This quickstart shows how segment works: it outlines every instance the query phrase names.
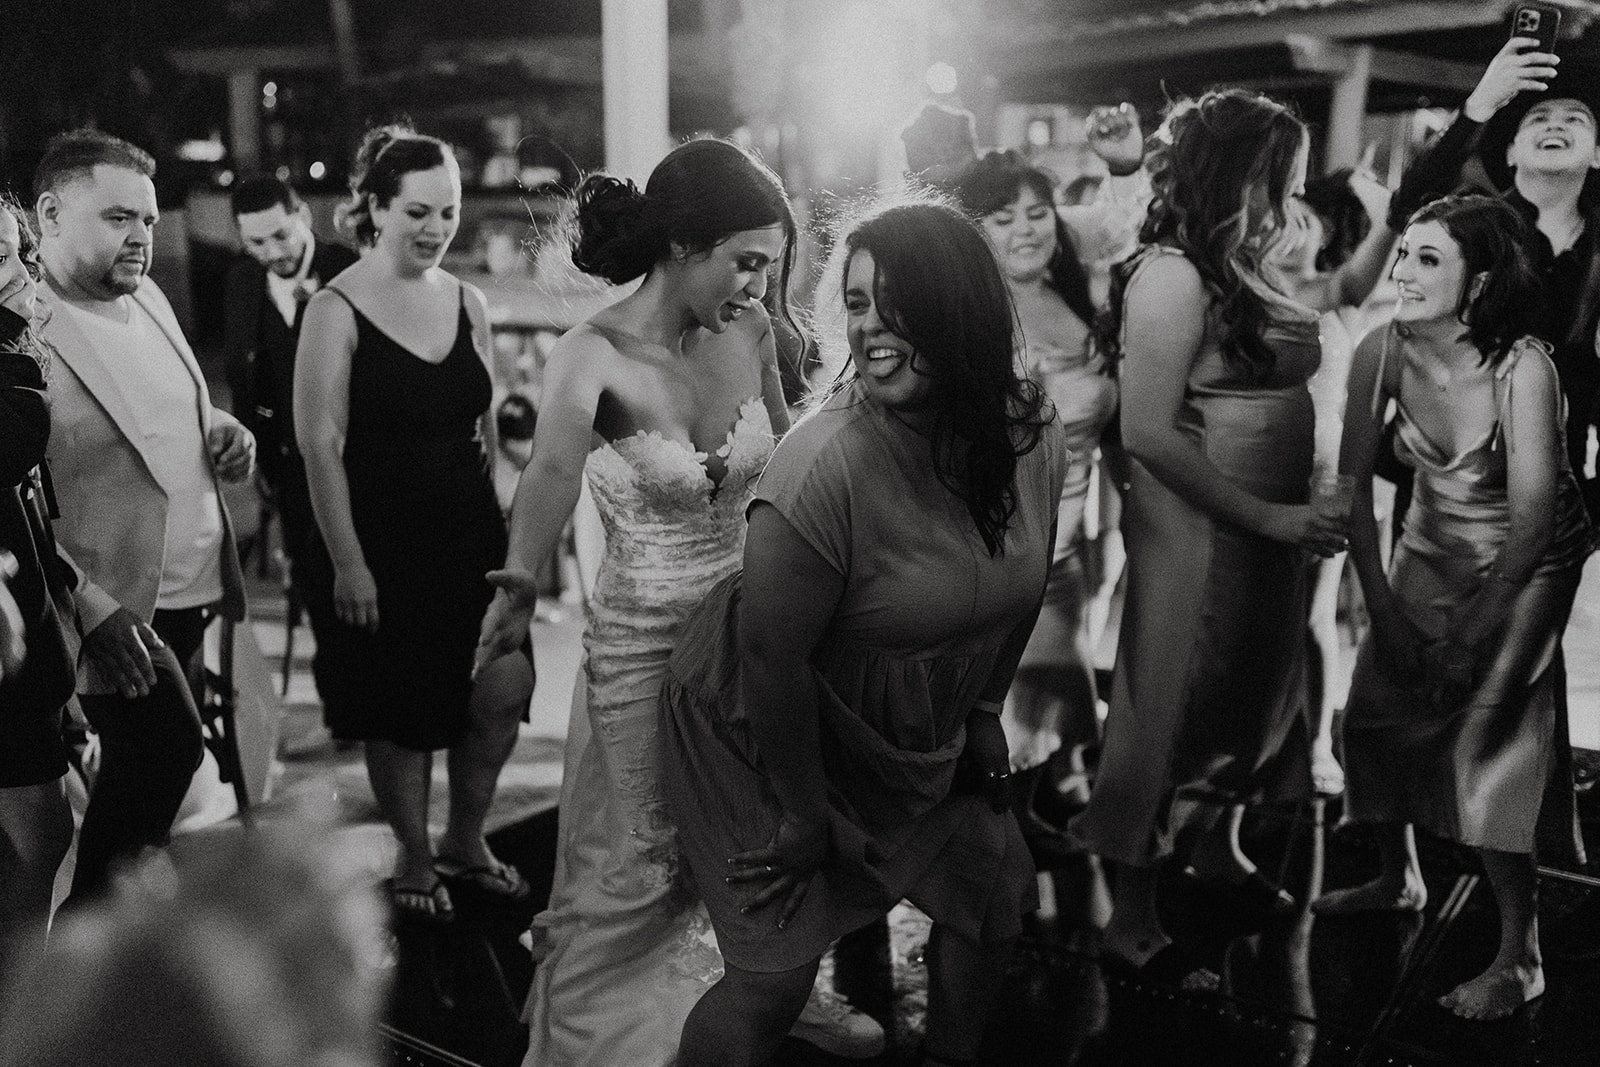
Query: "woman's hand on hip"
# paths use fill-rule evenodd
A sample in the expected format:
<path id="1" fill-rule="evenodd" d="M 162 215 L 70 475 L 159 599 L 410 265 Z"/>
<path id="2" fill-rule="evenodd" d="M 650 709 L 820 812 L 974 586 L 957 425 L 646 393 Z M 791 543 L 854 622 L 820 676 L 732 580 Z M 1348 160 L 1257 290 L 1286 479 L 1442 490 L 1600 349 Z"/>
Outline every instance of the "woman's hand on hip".
<path id="1" fill-rule="evenodd" d="M 369 569 L 363 564 L 337 568 L 334 584 L 333 596 L 336 615 L 344 624 L 375 633 L 379 625 L 377 591 L 375 581 Z"/>
<path id="2" fill-rule="evenodd" d="M 826 819 L 805 819 L 785 812 L 767 847 L 736 854 L 728 859 L 729 873 L 724 880 L 730 885 L 751 884 L 759 886 L 758 892 L 741 908 L 741 913 L 747 914 L 776 902 L 781 903 L 777 921 L 778 928 L 784 928 L 801 906 L 812 879 L 826 857 L 829 838 L 829 828 Z"/>
<path id="3" fill-rule="evenodd" d="M 486 664 L 520 649 L 528 638 L 529 627 L 537 605 L 538 583 L 536 576 L 521 570 L 504 569 L 488 572 L 487 579 L 497 590 L 481 624 L 479 642 L 475 653 L 473 670 L 474 678 Z"/>

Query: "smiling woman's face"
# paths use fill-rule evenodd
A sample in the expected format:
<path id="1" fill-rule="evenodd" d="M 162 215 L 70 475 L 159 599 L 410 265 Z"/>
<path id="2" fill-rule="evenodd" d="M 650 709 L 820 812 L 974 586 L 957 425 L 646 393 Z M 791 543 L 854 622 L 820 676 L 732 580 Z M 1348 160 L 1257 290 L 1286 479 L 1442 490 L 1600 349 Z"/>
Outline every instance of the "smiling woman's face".
<path id="1" fill-rule="evenodd" d="M 1026 282 L 1040 277 L 1045 271 L 1057 248 L 1054 205 L 1042 199 L 1029 184 L 1020 185 L 1018 198 L 1001 208 L 982 217 L 982 227 L 1005 274 L 1013 282 Z"/>
<path id="2" fill-rule="evenodd" d="M 399 264 L 419 271 L 439 265 L 460 225 L 461 184 L 458 171 L 454 166 L 440 165 L 427 170 L 408 172 L 401 177 L 399 188 L 389 204 L 380 206 L 374 203 L 371 210 L 373 222 L 378 230 L 377 243 L 389 250 Z"/>
<path id="3" fill-rule="evenodd" d="M 1455 320 L 1465 281 L 1466 267 L 1460 246 L 1439 221 L 1430 220 L 1409 226 L 1399 244 L 1391 276 L 1396 286 L 1398 301 L 1395 312 L 1396 321 L 1415 323 Z"/>
<path id="4" fill-rule="evenodd" d="M 876 265 L 871 252 L 864 249 L 853 254 L 846 268 L 844 296 L 847 318 L 847 339 L 852 360 L 870 398 L 887 409 L 907 414 L 926 410 L 933 391 L 932 378 L 924 372 L 913 342 L 894 333 L 884 320 L 876 280 Z"/>

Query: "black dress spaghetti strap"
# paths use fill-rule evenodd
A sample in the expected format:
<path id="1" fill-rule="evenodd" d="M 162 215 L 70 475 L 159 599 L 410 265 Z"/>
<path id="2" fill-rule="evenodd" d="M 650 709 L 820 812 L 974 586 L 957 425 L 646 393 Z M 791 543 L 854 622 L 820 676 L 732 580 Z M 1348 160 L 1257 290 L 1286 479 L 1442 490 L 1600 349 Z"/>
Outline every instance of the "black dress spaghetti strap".
<path id="1" fill-rule="evenodd" d="M 356 536 L 377 586 L 379 625 L 375 634 L 340 625 L 341 661 L 348 665 L 347 690 L 331 709 L 330 728 L 336 738 L 388 740 L 412 750 L 431 750 L 455 745 L 464 733 L 471 688 L 470 672 L 480 624 L 493 592 L 484 574 L 503 564 L 508 540 L 478 433 L 478 420 L 490 406 L 493 384 L 473 344 L 470 321 L 462 303 L 454 346 L 440 363 L 426 361 L 379 328 L 338 287 L 327 287 L 350 304 L 358 327 L 350 374 L 348 425 L 343 457 Z"/>

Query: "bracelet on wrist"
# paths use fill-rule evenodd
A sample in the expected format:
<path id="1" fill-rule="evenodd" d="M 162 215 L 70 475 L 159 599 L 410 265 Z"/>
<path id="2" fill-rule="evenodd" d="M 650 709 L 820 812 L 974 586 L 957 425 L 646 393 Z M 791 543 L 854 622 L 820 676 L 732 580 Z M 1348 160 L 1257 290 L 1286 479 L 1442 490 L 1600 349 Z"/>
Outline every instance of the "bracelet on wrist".
<path id="1" fill-rule="evenodd" d="M 974 700 L 971 710 L 978 711 L 997 716 L 1001 714 L 1003 709 L 1003 703 L 1000 701 L 984 699 Z"/>

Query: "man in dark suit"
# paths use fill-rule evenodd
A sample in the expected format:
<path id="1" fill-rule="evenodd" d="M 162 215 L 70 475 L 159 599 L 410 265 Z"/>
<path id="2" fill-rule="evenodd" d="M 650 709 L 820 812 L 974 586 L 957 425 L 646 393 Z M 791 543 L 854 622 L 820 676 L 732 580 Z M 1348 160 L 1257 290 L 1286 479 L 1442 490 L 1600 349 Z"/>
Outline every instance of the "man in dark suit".
<path id="1" fill-rule="evenodd" d="M 263 490 L 275 500 L 293 585 L 307 611 L 316 643 L 313 672 L 324 708 L 339 703 L 342 687 L 350 685 L 350 672 L 341 667 L 332 603 L 333 570 L 314 520 L 304 466 L 294 440 L 292 402 L 295 359 L 303 310 L 310 295 L 356 260 L 356 254 L 343 246 L 315 239 L 308 209 L 292 188 L 275 178 L 263 176 L 243 181 L 232 194 L 232 208 L 245 254 L 229 271 L 225 290 L 225 354 L 235 413 L 256 435 Z"/>

